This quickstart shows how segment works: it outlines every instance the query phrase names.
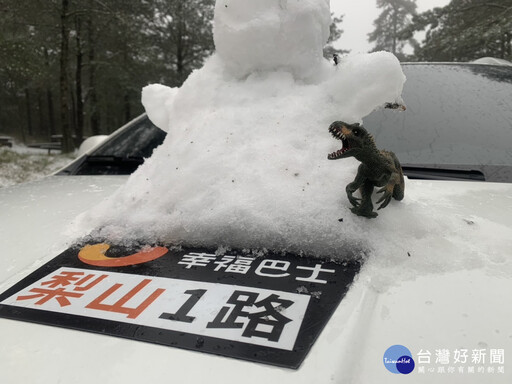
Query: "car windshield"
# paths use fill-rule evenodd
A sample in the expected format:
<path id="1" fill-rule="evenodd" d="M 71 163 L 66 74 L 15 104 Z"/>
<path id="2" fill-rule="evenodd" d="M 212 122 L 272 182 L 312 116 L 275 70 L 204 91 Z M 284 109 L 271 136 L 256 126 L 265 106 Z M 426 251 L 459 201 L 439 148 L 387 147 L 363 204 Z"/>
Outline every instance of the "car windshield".
<path id="1" fill-rule="evenodd" d="M 365 126 L 373 132 L 378 146 L 395 152 L 404 166 L 481 172 L 488 181 L 512 181 L 512 67 L 469 64 L 403 64 L 403 71 L 407 78 L 402 96 L 408 109 L 402 113 L 385 109 L 375 111 L 363 120 Z"/>
<path id="2" fill-rule="evenodd" d="M 485 181 L 512 182 L 512 146 L 510 140 L 512 133 L 512 67 L 471 64 L 402 64 L 407 80 L 402 94 L 408 109 L 404 113 L 386 109 L 378 109 L 363 119 L 363 123 L 374 136 L 378 147 L 395 152 L 402 163 L 405 173 L 409 178 L 432 179 L 468 179 Z M 166 133 L 155 126 L 145 115 L 113 135 L 102 145 L 88 156 L 78 160 L 59 174 L 78 175 L 116 174 L 129 175 L 163 142 Z"/>
<path id="3" fill-rule="evenodd" d="M 137 119 L 126 127 L 115 133 L 98 148 L 86 156 L 81 158 L 59 173 L 63 175 L 127 175 L 133 173 L 144 160 L 152 155 L 154 149 L 160 145 L 165 139 L 166 133 L 156 126 L 145 116 Z"/>
<path id="4" fill-rule="evenodd" d="M 165 137 L 165 132 L 157 127 L 146 117 L 133 124 L 127 129 L 122 131 L 110 140 L 106 141 L 101 147 L 91 153 L 92 156 L 112 156 L 125 158 L 130 157 L 149 158 L 152 154 L 154 149 L 162 143 Z"/>

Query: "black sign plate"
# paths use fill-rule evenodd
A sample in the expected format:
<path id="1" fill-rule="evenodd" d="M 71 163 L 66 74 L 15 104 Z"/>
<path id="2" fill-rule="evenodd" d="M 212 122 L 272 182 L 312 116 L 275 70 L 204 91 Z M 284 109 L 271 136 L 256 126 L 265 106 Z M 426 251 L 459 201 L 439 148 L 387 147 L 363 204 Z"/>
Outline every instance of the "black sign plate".
<path id="1" fill-rule="evenodd" d="M 250 253 L 229 251 L 219 255 L 209 250 L 165 247 L 144 247 L 130 248 L 102 243 L 91 243 L 70 248 L 0 295 L 0 317 L 88 331 L 215 354 L 291 368 L 298 368 L 347 291 L 360 267 L 357 261 L 339 261 L 302 257 L 296 255 L 268 252 L 261 256 Z"/>

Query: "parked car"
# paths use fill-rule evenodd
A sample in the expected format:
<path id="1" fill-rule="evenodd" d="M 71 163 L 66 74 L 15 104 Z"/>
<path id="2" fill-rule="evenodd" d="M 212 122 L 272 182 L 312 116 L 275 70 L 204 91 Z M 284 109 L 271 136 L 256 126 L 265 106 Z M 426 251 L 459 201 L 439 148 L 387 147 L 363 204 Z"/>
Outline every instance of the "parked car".
<path id="1" fill-rule="evenodd" d="M 402 66 L 407 79 L 404 87 L 403 96 L 407 106 L 407 113 L 390 113 L 386 110 L 376 111 L 364 119 L 364 124 L 375 133 L 375 138 L 379 146 L 394 151 L 401 161 L 409 178 L 446 179 L 468 179 L 497 182 L 512 182 L 512 154 L 510 150 L 512 139 L 512 104 L 509 97 L 512 87 L 511 67 L 504 65 L 489 65 L 458 63 L 430 64 L 426 63 L 409 63 Z"/>
<path id="2" fill-rule="evenodd" d="M 407 78 L 403 93 L 407 106 L 407 113 L 397 113 L 384 109 L 375 111 L 363 120 L 363 124 L 372 131 L 379 146 L 395 152 L 401 161 L 406 175 L 410 178 L 441 180 L 459 180 L 464 179 L 497 182 L 512 182 L 511 128 L 512 106 L 509 97 L 512 86 L 511 66 L 461 63 L 406 63 L 401 66 Z M 152 153 L 153 149 L 162 143 L 166 134 L 154 125 L 143 115 L 113 134 L 109 140 L 59 172 L 58 175 L 87 175 L 108 174 L 129 175 Z"/>
<path id="3" fill-rule="evenodd" d="M 491 271 L 470 253 L 464 268 L 449 262 L 450 247 L 446 251 L 447 267 L 440 271 L 435 263 L 428 272 L 381 291 L 379 281 L 371 272 L 374 265 L 347 260 L 312 260 L 272 251 L 263 256 L 250 253 L 217 253 L 213 250 L 186 248 L 173 249 L 169 243 L 142 250 L 119 246 L 107 257 L 108 243 L 78 244 L 67 231 L 74 218 L 113 193 L 165 138 L 165 133 L 153 125 L 145 115 L 136 118 L 54 175 L 36 182 L 0 189 L 0 241 L 3 253 L 0 262 L 0 359 L 2 383 L 162 382 L 210 383 L 395 383 L 399 374 L 413 374 L 412 383 L 444 382 L 460 383 L 488 381 L 504 383 L 512 380 L 508 354 L 512 349 L 511 308 L 505 293 L 512 291 L 512 281 L 505 269 L 496 273 L 512 254 L 501 246 L 493 249 L 493 241 L 500 238 L 499 228 L 512 228 L 512 68 L 486 64 L 403 64 L 407 80 L 403 95 L 408 107 L 405 113 L 381 109 L 364 119 L 364 125 L 374 133 L 377 144 L 395 152 L 402 162 L 407 179 L 407 193 L 437 196 L 446 203 L 445 217 L 459 217 L 461 228 L 474 227 L 474 252 L 487 252 L 489 263 L 499 266 Z M 142 309 L 163 298 L 175 309 L 155 308 L 155 318 L 138 322 Z M 398 266 L 376 265 L 391 274 L 410 270 L 407 261 L 414 262 L 415 254 L 404 254 Z M 126 304 L 153 279 L 161 284 L 146 300 Z M 397 241 L 423 238 L 417 226 L 408 232 L 396 233 Z M 57 288 L 71 296 L 45 302 L 48 288 Z M 497 229 L 493 238 L 479 237 L 479 222 Z M 90 293 L 96 298 L 78 309 L 70 303 Z M 124 295 L 115 296 L 116 289 L 131 282 L 137 286 Z M 202 314 L 211 316 L 200 328 L 190 328 Z M 237 271 L 251 271 L 251 275 L 229 273 L 228 266 L 236 264 Z M 163 262 L 162 254 L 172 253 L 172 266 Z M 257 312 L 247 312 L 248 303 L 259 307 Z M 94 318 L 89 315 L 92 310 L 102 311 L 102 316 Z M 213 305 L 220 296 L 226 303 L 217 308 Z M 109 290 L 99 294 L 100 284 L 108 284 Z M 299 309 L 291 315 L 285 310 L 293 305 Z M 225 328 L 230 328 L 230 336 L 220 336 Z M 178 294 L 165 283 L 184 290 Z M 208 296 L 211 290 L 219 290 L 218 296 Z M 126 317 L 124 321 L 115 320 L 119 313 Z M 162 324 L 180 324 L 166 329 Z M 293 329 L 285 324 L 299 324 Z"/>

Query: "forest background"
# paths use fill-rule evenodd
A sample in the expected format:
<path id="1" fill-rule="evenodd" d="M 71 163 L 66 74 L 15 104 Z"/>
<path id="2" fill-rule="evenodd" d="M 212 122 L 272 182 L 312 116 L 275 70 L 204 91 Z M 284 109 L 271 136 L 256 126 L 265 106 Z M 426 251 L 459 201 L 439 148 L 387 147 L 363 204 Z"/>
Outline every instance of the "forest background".
<path id="1" fill-rule="evenodd" d="M 72 152 L 84 137 L 110 133 L 144 111 L 139 98 L 141 88 L 150 83 L 162 83 L 169 86 L 180 86 L 194 69 L 199 68 L 214 50 L 212 27 L 214 0 L 36 0 L 24 1 L 0 0 L 0 135 L 9 135 L 24 143 L 49 140 L 52 135 L 62 135 L 63 152 Z M 375 0 L 380 13 L 367 40 L 374 45 L 373 51 L 386 50 L 393 53 L 402 61 L 468 61 L 487 56 L 512 60 L 512 0 L 453 0 L 446 6 L 417 14 L 415 0 Z M 328 58 L 350 52 L 335 44 L 343 32 L 343 15 L 333 15 L 331 34 L 323 53 Z M 419 31 L 423 41 L 415 40 Z"/>

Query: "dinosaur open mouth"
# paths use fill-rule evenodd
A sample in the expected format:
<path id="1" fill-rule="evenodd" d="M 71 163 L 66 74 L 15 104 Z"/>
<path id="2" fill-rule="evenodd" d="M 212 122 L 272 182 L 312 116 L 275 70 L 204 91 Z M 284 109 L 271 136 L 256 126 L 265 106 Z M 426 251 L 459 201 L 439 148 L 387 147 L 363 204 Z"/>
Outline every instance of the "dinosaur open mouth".
<path id="1" fill-rule="evenodd" d="M 342 141 L 342 148 L 332 153 L 328 154 L 328 158 L 329 160 L 333 160 L 341 158 L 344 153 L 351 149 L 349 142 L 344 134 L 339 129 L 332 127 L 330 131 L 333 137 L 338 140 Z"/>

